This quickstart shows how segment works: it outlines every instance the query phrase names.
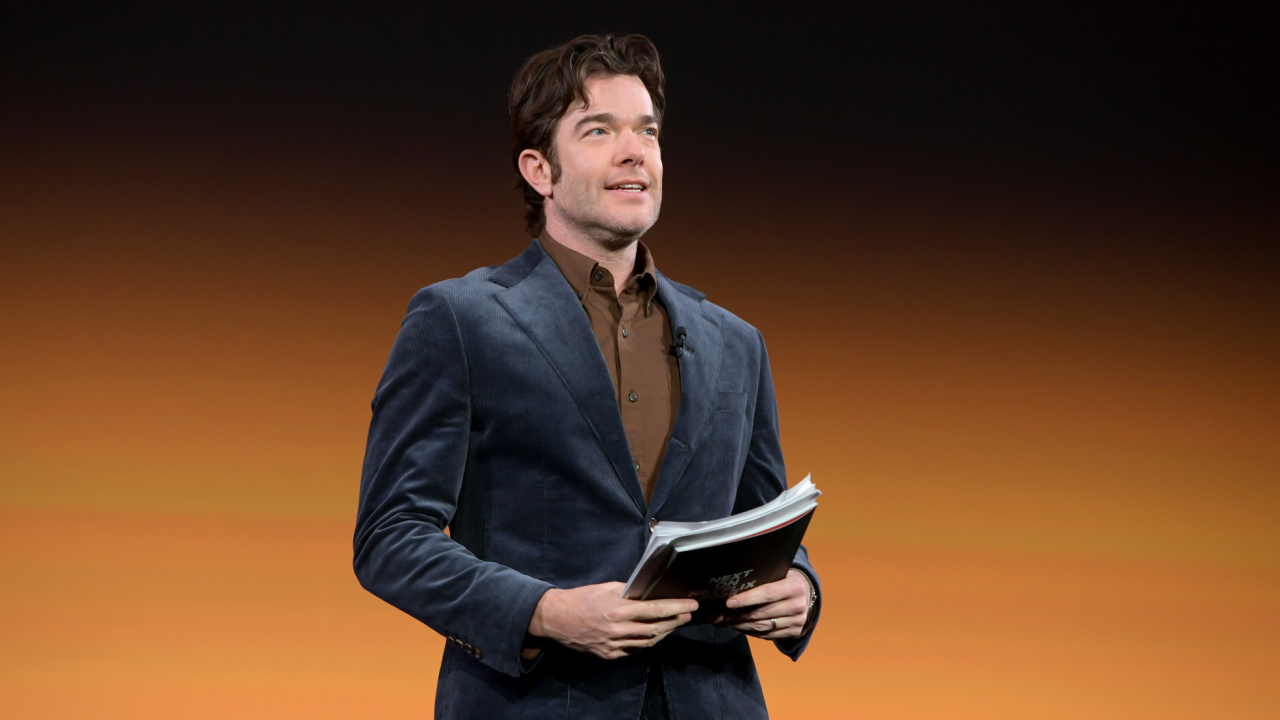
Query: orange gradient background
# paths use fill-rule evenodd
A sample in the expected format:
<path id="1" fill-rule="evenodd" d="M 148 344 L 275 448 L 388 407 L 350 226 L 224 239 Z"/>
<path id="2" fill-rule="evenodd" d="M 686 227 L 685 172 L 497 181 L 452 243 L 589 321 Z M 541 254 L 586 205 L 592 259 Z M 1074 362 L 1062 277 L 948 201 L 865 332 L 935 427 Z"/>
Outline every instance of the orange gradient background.
<path id="1" fill-rule="evenodd" d="M 1061 174 L 1035 166 L 984 175 L 970 166 L 845 174 L 817 154 L 762 167 L 725 145 L 700 153 L 698 138 L 672 137 L 663 218 L 647 238 L 660 268 L 762 329 L 770 350 L 791 481 L 810 473 L 825 494 L 806 541 L 825 588 L 822 622 L 799 664 L 753 645 L 774 718 L 984 719 L 1067 718 L 1280 718 L 1280 310 L 1274 198 L 1244 182 L 1207 193 L 1147 186 L 1158 175 Z M 142 129 L 84 125 L 10 137 L 0 171 L 0 716 L 8 718 L 430 717 L 442 638 L 359 588 L 351 569 L 351 540 L 370 399 L 409 297 L 418 287 L 515 256 L 526 244 L 500 145 L 458 147 L 445 135 L 406 144 L 327 147 L 313 139 L 151 119 Z"/>

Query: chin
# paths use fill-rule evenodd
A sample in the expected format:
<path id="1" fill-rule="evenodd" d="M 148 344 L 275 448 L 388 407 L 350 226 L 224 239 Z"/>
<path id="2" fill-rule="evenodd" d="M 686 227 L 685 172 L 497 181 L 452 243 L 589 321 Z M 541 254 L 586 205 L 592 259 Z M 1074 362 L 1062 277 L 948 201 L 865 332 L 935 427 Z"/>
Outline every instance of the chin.
<path id="1" fill-rule="evenodd" d="M 612 237 L 612 242 L 616 242 L 620 246 L 624 246 L 639 239 L 653 226 L 654 222 L 644 222 L 642 223 L 620 223 L 612 226 L 608 226 L 604 228 Z"/>
<path id="2" fill-rule="evenodd" d="M 606 217 L 598 218 L 593 222 L 581 226 L 600 243 L 619 248 L 624 247 L 644 235 L 656 222 L 656 217 L 647 215 L 643 217 Z"/>
<path id="3" fill-rule="evenodd" d="M 624 230 L 635 237 L 641 236 L 656 224 L 658 217 L 657 212 L 647 213 L 640 215 L 634 215 L 617 218 L 613 225 L 622 232 Z"/>

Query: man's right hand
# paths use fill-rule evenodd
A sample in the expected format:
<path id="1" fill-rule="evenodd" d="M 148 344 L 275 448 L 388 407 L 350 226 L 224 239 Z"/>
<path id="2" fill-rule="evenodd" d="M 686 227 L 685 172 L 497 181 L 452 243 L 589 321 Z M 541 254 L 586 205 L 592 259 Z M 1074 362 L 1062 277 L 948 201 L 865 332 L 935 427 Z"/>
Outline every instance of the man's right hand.
<path id="1" fill-rule="evenodd" d="M 551 588 L 542 596 L 533 614 L 528 630 L 531 635 L 550 639 L 575 650 L 592 653 L 604 659 L 617 659 L 654 645 L 678 627 L 690 621 L 692 612 L 699 606 L 693 599 L 673 599 L 641 601 L 620 598 L 624 585 L 618 581 L 564 590 Z"/>

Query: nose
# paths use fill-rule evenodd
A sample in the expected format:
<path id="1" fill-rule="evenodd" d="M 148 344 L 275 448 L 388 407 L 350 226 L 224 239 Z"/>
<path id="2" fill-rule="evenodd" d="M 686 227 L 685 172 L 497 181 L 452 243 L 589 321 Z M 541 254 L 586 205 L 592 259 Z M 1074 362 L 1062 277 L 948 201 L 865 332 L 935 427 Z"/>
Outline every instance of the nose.
<path id="1" fill-rule="evenodd" d="M 623 133 L 621 144 L 616 158 L 619 165 L 639 165 L 643 164 L 645 157 L 645 149 L 642 143 L 634 134 L 628 133 Z"/>

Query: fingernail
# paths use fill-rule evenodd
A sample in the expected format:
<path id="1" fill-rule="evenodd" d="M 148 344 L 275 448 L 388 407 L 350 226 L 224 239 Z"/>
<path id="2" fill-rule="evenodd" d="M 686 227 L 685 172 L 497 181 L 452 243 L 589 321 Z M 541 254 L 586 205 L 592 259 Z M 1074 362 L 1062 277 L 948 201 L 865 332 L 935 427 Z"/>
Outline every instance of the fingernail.
<path id="1" fill-rule="evenodd" d="M 736 599 L 730 599 L 726 601 L 726 607 L 733 608 L 738 607 L 739 603 Z"/>

